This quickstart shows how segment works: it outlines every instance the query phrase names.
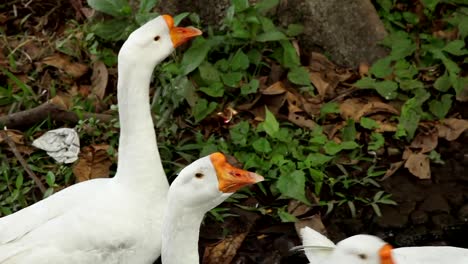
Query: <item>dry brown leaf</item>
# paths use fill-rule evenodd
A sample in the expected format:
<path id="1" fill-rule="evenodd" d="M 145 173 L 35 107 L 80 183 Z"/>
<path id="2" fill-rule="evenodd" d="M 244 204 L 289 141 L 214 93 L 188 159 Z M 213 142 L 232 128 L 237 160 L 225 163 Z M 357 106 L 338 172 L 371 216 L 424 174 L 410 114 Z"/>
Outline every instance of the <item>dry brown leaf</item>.
<path id="1" fill-rule="evenodd" d="M 0 24 L 3 24 L 7 22 L 8 21 L 8 17 L 6 13 L 0 13 Z"/>
<path id="2" fill-rule="evenodd" d="M 278 81 L 269 86 L 264 89 L 261 90 L 261 93 L 267 95 L 276 95 L 285 93 L 287 91 L 284 85 L 281 81 Z"/>
<path id="3" fill-rule="evenodd" d="M 321 100 L 317 98 L 308 98 L 303 100 L 302 101 L 302 107 L 305 111 L 307 113 L 312 117 L 318 116 L 320 115 L 320 111 L 322 104 L 322 100 Z"/>
<path id="4" fill-rule="evenodd" d="M 23 145 L 24 143 L 24 136 L 21 131 L 8 129 L 9 130 L 5 130 L 6 134 L 15 144 Z M 2 143 L 6 140 L 4 136 L 6 135 L 4 133 L 0 133 L 0 143 Z"/>
<path id="5" fill-rule="evenodd" d="M 301 202 L 293 199 L 291 199 L 288 204 L 288 206 L 287 211 L 292 215 L 297 217 L 302 215 L 310 211 L 312 207 Z"/>
<path id="6" fill-rule="evenodd" d="M 454 40 L 456 39 L 458 35 L 458 31 L 456 30 L 440 30 L 433 32 L 433 36 L 440 39 L 450 40 Z"/>
<path id="7" fill-rule="evenodd" d="M 323 223 L 319 214 L 318 214 L 313 215 L 313 216 L 301 219 L 295 223 L 295 228 L 298 235 L 299 237 L 300 235 L 300 230 L 306 226 L 315 230 L 323 234 L 326 234 L 326 229 Z"/>
<path id="8" fill-rule="evenodd" d="M 430 165 L 430 161 L 427 155 L 422 153 L 412 153 L 410 154 L 409 154 L 408 158 L 405 163 L 405 166 L 412 174 L 420 179 L 430 179 L 431 177 Z"/>
<path id="9" fill-rule="evenodd" d="M 345 121 L 340 121 L 342 122 L 338 122 L 331 124 L 324 125 L 322 126 L 324 134 L 326 134 L 329 139 L 332 139 L 338 137 L 336 136 L 340 131 L 341 129 L 347 125 L 347 122 Z"/>
<path id="10" fill-rule="evenodd" d="M 289 112 L 288 116 L 288 120 L 293 123 L 301 127 L 306 128 L 313 129 L 318 125 L 313 120 L 309 118 L 299 114 L 293 112 Z"/>
<path id="11" fill-rule="evenodd" d="M 468 120 L 453 118 L 448 118 L 440 121 L 440 123 L 436 125 L 438 132 L 438 136 L 444 138 L 449 141 L 452 141 L 458 138 L 464 131 L 468 129 Z"/>
<path id="12" fill-rule="evenodd" d="M 324 79 L 322 74 L 319 72 L 310 72 L 309 77 L 310 80 L 314 86 L 317 90 L 318 93 L 321 98 L 325 98 L 326 95 L 329 88 L 331 88 L 331 86 L 329 82 Z"/>
<path id="13" fill-rule="evenodd" d="M 395 115 L 399 115 L 399 114 L 398 110 L 397 110 L 390 105 L 386 104 L 382 102 L 373 102 L 366 104 L 363 108 L 358 111 L 357 116 L 359 120 L 361 116 L 365 116 L 379 112 L 384 112 L 391 113 Z"/>
<path id="14" fill-rule="evenodd" d="M 54 97 L 49 100 L 49 103 L 51 103 L 65 110 L 68 110 L 72 108 L 72 100 L 70 96 L 66 94 L 60 93 L 62 94 L 58 94 Z"/>
<path id="15" fill-rule="evenodd" d="M 88 70 L 88 66 L 84 64 L 80 63 L 71 62 L 70 57 L 67 56 L 63 54 L 57 53 L 55 54 L 47 57 L 42 60 L 42 63 L 59 69 L 62 70 L 74 78 L 78 78 L 84 75 Z"/>
<path id="16" fill-rule="evenodd" d="M 265 104 L 272 113 L 276 116 L 278 115 L 280 109 L 284 104 L 286 101 L 286 96 L 285 94 L 281 94 L 279 95 L 265 96 L 263 99 L 265 103 Z"/>
<path id="17" fill-rule="evenodd" d="M 365 63 L 360 63 L 359 68 L 359 74 L 360 76 L 364 76 L 368 74 L 370 68 L 369 64 Z"/>
<path id="18" fill-rule="evenodd" d="M 81 11 L 85 17 L 89 19 L 93 17 L 95 15 L 96 11 L 97 10 L 90 8 L 85 7 L 81 8 Z"/>
<path id="19" fill-rule="evenodd" d="M 334 70 L 336 71 L 331 74 L 335 76 L 335 77 L 338 82 L 342 82 L 347 80 L 353 76 L 354 74 L 352 70 L 345 68 L 338 68 Z"/>
<path id="20" fill-rule="evenodd" d="M 92 92 L 91 92 L 93 88 L 89 85 L 79 85 L 77 89 L 77 93 L 80 95 L 85 98 L 90 96 Z"/>
<path id="21" fill-rule="evenodd" d="M 45 51 L 48 51 L 42 47 L 41 47 L 37 45 L 41 45 L 42 43 L 35 41 L 29 41 L 23 46 L 23 50 L 28 56 L 31 60 L 35 60 L 41 57 Z"/>
<path id="22" fill-rule="evenodd" d="M 381 102 L 380 99 L 373 97 L 369 98 L 352 98 L 348 99 L 341 103 L 340 108 L 340 113 L 343 119 L 353 119 L 358 123 L 361 117 L 381 112 L 389 113 L 395 115 L 399 115 L 399 111 L 392 106 L 388 104 Z"/>
<path id="23" fill-rule="evenodd" d="M 92 85 L 92 90 L 95 95 L 100 99 L 102 100 L 104 98 L 108 81 L 108 71 L 106 66 L 102 61 L 98 61 L 93 64 L 93 71 L 91 79 Z"/>
<path id="24" fill-rule="evenodd" d="M 41 87 L 51 87 L 55 81 L 50 74 L 48 70 L 47 70 L 41 73 L 41 75 L 40 80 L 38 86 Z"/>
<path id="25" fill-rule="evenodd" d="M 421 132 L 414 138 L 410 146 L 411 148 L 415 148 L 420 149 L 420 153 L 426 153 L 431 151 L 437 147 L 438 141 L 438 137 L 437 130 L 433 129 L 433 130 L 427 133 Z"/>
<path id="26" fill-rule="evenodd" d="M 375 130 L 375 132 L 379 133 L 386 132 L 396 132 L 397 130 L 397 124 L 392 122 L 388 122 L 376 121 L 378 125 L 378 126 Z"/>
<path id="27" fill-rule="evenodd" d="M 302 106 L 302 102 L 301 101 L 295 94 L 291 92 L 287 92 L 286 95 L 286 100 L 288 103 L 288 110 L 290 113 L 303 112 Z"/>
<path id="28" fill-rule="evenodd" d="M 36 149 L 28 145 L 17 145 L 16 147 L 19 153 L 27 155 L 31 155 L 32 153 L 36 151 Z"/>
<path id="29" fill-rule="evenodd" d="M 314 52 L 312 52 L 310 58 L 310 63 L 309 68 L 311 71 L 318 72 L 334 70 L 336 67 L 327 57 L 320 53 Z"/>
<path id="30" fill-rule="evenodd" d="M 382 178 L 380 179 L 383 180 L 384 180 L 388 178 L 394 174 L 404 163 L 404 161 L 401 161 L 397 162 L 391 163 L 390 168 L 388 168 L 386 172 Z"/>
<path id="31" fill-rule="evenodd" d="M 465 82 L 464 81 L 464 86 L 461 91 L 458 92 L 456 96 L 456 100 L 462 102 L 467 102 L 468 100 L 468 84 Z"/>
<path id="32" fill-rule="evenodd" d="M 226 238 L 218 243 L 206 247 L 204 252 L 203 259 L 203 264 L 230 264 L 235 256 L 238 249 L 239 249 L 248 233 L 246 231 L 245 233 L 241 233 L 234 236 L 230 236 Z"/>
<path id="33" fill-rule="evenodd" d="M 344 101 L 340 104 L 340 113 L 343 119 L 347 120 L 348 119 L 354 119 L 354 120 L 359 122 L 360 117 L 358 118 L 356 117 L 356 113 L 367 103 L 362 101 L 358 98 L 351 98 Z"/>
<path id="34" fill-rule="evenodd" d="M 238 104 L 236 108 L 241 111 L 247 111 L 252 109 L 259 101 L 262 97 L 260 94 L 257 94 L 255 98 L 250 102 L 243 104 L 239 105 Z"/>
<path id="35" fill-rule="evenodd" d="M 79 160 L 73 168 L 73 172 L 75 176 L 77 182 L 80 182 L 96 178 L 105 178 L 109 177 L 110 167 L 112 163 L 107 152 L 109 145 L 93 145 L 91 146 L 87 146 L 82 149 L 79 155 Z"/>
<path id="36" fill-rule="evenodd" d="M 413 151 L 410 149 L 409 148 L 405 148 L 404 153 L 403 151 L 402 158 L 403 160 L 407 160 L 412 153 L 413 155 Z"/>
<path id="37" fill-rule="evenodd" d="M 24 137 L 23 133 L 21 131 L 8 129 L 9 130 L 3 131 L 0 134 L 0 144 L 3 143 L 8 143 L 3 141 L 5 141 L 6 140 L 5 136 L 5 132 L 15 145 L 16 150 L 20 153 L 23 154 L 29 155 L 33 153 L 36 149 L 30 146 L 25 144 Z"/>

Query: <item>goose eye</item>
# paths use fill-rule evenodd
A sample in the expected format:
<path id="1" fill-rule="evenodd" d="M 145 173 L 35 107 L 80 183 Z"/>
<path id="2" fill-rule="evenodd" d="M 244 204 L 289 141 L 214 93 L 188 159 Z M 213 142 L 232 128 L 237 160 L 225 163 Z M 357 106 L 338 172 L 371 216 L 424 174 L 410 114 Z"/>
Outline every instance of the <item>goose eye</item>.
<path id="1" fill-rule="evenodd" d="M 367 255 L 365 254 L 358 254 L 358 257 L 363 260 L 367 259 Z"/>
<path id="2" fill-rule="evenodd" d="M 156 36 L 155 38 L 154 36 L 154 41 L 158 41 L 160 38 L 160 36 Z"/>
<path id="3" fill-rule="evenodd" d="M 205 176 L 201 173 L 196 173 L 195 176 L 196 178 L 200 179 L 204 177 Z"/>

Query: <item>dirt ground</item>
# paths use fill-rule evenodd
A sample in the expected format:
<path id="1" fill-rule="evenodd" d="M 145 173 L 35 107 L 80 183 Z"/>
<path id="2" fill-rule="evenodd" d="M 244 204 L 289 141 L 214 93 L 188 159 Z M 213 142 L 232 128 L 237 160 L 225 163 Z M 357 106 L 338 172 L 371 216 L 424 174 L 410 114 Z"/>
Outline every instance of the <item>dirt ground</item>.
<path id="1" fill-rule="evenodd" d="M 392 198 L 398 202 L 398 206 L 381 206 L 383 217 L 376 217 L 370 208 L 358 210 L 356 218 L 351 218 L 348 207 L 342 207 L 322 218 L 329 237 L 336 242 L 353 235 L 361 233 L 365 233 L 377 235 L 396 247 L 439 245 L 445 245 L 461 247 L 468 247 L 468 184 L 468 175 L 464 170 L 468 162 L 468 134 L 464 134 L 455 142 L 439 142 L 440 149 L 445 165 L 432 165 L 432 180 L 419 180 L 404 169 L 400 170 L 382 183 L 386 191 L 392 194 Z M 223 228 L 231 228 L 231 231 L 245 227 L 249 221 L 255 221 L 254 225 L 249 232 L 232 263 L 262 263 L 266 264 L 279 263 L 308 263 L 305 257 L 300 253 L 289 252 L 290 248 L 300 244 L 293 224 L 279 224 L 272 222 L 269 217 L 254 216 L 239 210 L 233 210 L 242 217 L 223 224 L 206 222 L 201 231 L 201 255 L 204 251 L 203 247 L 214 243 L 221 238 Z"/>

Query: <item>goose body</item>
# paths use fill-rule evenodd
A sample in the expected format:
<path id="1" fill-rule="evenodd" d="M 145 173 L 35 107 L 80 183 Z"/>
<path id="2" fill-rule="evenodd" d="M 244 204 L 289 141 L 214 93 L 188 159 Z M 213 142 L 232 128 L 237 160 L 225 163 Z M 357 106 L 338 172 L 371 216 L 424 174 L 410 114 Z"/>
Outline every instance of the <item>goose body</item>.
<path id="1" fill-rule="evenodd" d="M 215 153 L 199 159 L 182 170 L 179 175 L 171 185 L 168 194 L 168 206 L 164 217 L 162 237 L 162 264 L 199 264 L 198 248 L 199 229 L 205 213 L 221 203 L 230 196 L 234 192 L 244 186 L 264 180 L 262 176 L 236 168 L 230 165 L 223 154 L 219 153 Z"/>
<path id="2" fill-rule="evenodd" d="M 444 263 L 457 264 L 461 264 L 468 263 L 468 249 L 453 247 L 443 246 L 406 247 L 393 249 L 381 239 L 375 236 L 369 235 L 356 235 L 340 241 L 336 246 L 328 243 L 334 243 L 320 233 L 308 227 L 304 227 L 301 231 L 301 236 L 303 240 L 303 248 L 307 257 L 312 264 L 440 264 Z"/>
<path id="3" fill-rule="evenodd" d="M 168 183 L 160 159 L 149 104 L 149 84 L 154 67 L 172 53 L 175 47 L 201 33 L 198 29 L 174 27 L 173 17 L 165 15 L 153 19 L 132 33 L 124 44 L 119 53 L 118 99 L 120 123 L 119 153 L 117 173 L 113 179 L 95 179 L 74 185 L 11 215 L 0 218 L 0 264 L 13 264 L 33 263 L 37 264 L 74 263 L 99 263 L 103 264 L 126 263 L 151 263 L 159 257 L 161 250 L 161 227 L 166 205 Z"/>

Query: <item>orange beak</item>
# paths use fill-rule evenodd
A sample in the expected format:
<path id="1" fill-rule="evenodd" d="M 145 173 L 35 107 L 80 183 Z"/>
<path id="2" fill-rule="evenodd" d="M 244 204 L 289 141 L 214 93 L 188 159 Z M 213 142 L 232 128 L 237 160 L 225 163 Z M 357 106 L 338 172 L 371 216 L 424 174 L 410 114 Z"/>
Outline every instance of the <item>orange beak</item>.
<path id="1" fill-rule="evenodd" d="M 217 174 L 219 184 L 218 187 L 221 192 L 226 193 L 232 193 L 245 186 L 253 184 L 264 180 L 264 178 L 257 174 L 233 167 L 232 165 L 228 163 L 225 156 L 218 152 L 210 155 L 210 159 L 214 166 Z"/>
<path id="2" fill-rule="evenodd" d="M 169 15 L 165 15 L 161 16 L 163 17 L 167 24 L 170 32 L 170 36 L 174 47 L 175 48 L 183 44 L 189 40 L 197 36 L 202 35 L 202 31 L 198 29 L 191 27 L 174 27 L 174 22 L 173 18 Z"/>
<path id="3" fill-rule="evenodd" d="M 392 257 L 392 251 L 393 247 L 391 245 L 387 244 L 380 249 L 379 253 L 381 260 L 381 264 L 395 264 Z"/>

